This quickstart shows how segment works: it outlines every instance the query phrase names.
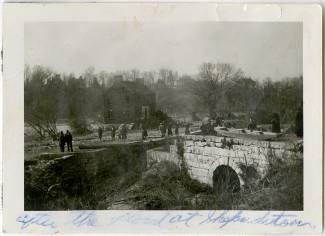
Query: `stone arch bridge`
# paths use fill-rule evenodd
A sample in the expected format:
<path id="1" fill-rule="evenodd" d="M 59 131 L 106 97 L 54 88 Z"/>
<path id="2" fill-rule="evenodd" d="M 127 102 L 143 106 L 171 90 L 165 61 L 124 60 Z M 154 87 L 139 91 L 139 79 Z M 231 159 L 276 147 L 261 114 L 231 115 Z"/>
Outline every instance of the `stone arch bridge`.
<path id="1" fill-rule="evenodd" d="M 296 144 L 287 142 L 265 141 L 243 138 L 237 138 L 195 135 L 184 135 L 183 155 L 182 159 L 179 154 L 178 145 L 170 145 L 169 152 L 159 150 L 159 148 L 153 149 L 147 151 L 147 163 L 149 166 L 156 162 L 167 160 L 175 163 L 180 166 L 183 159 L 187 167 L 189 175 L 200 182 L 213 186 L 220 171 L 229 170 L 236 174 L 238 178 L 238 184 L 242 185 L 245 183 L 244 170 L 253 170 L 253 174 L 262 177 L 266 174 L 266 172 L 270 158 L 278 157 L 291 160 L 302 157 L 302 154 L 296 151 Z"/>
<path id="2" fill-rule="evenodd" d="M 172 161 L 180 167 L 183 161 L 187 168 L 190 177 L 213 187 L 218 187 L 220 178 L 224 178 L 224 172 L 231 173 L 232 178 L 237 182 L 238 187 L 244 184 L 247 179 L 243 178 L 243 171 L 252 170 L 253 174 L 263 177 L 266 172 L 270 158 L 279 157 L 290 160 L 297 158 L 301 158 L 302 154 L 297 151 L 295 143 L 256 140 L 245 137 L 238 138 L 196 135 L 186 135 L 184 136 L 163 138 L 155 140 L 150 140 L 143 142 L 133 142 L 117 144 L 109 144 L 103 143 L 79 145 L 80 151 L 72 153 L 44 153 L 39 156 L 39 159 L 31 162 L 25 161 L 25 168 L 28 169 L 39 162 L 46 161 L 48 165 L 58 166 L 62 173 L 60 174 L 68 173 L 68 175 L 75 174 L 76 179 L 83 178 L 91 179 L 104 177 L 114 169 L 121 169 L 120 174 L 133 168 L 138 167 L 143 170 L 160 161 Z M 76 182 L 84 182 L 80 180 Z"/>

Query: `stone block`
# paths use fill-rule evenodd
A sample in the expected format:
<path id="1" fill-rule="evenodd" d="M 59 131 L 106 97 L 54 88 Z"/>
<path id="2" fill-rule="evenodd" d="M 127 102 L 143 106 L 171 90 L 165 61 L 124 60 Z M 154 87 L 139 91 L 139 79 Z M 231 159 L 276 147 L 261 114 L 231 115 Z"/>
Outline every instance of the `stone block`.
<path id="1" fill-rule="evenodd" d="M 186 147 L 184 147 L 184 153 L 192 153 L 192 147 L 190 146 Z"/>
<path id="2" fill-rule="evenodd" d="M 194 145 L 194 141 L 190 140 L 186 140 L 185 142 L 185 146 L 193 146 Z"/>
<path id="3" fill-rule="evenodd" d="M 197 161 L 197 159 L 195 157 L 196 155 L 192 153 L 184 153 L 184 159 L 187 161 L 195 161 L 193 160 Z"/>

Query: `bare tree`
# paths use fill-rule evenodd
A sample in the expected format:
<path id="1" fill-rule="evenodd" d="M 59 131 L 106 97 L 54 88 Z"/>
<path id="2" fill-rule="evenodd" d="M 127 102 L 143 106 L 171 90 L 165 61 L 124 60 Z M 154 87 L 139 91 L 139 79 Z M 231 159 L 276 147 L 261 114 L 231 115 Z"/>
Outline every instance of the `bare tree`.
<path id="1" fill-rule="evenodd" d="M 136 69 L 132 69 L 130 72 L 131 76 L 131 80 L 134 81 L 140 76 L 140 71 Z"/>
<path id="2" fill-rule="evenodd" d="M 95 74 L 95 67 L 93 66 L 89 66 L 91 67 L 88 67 L 85 71 L 82 76 L 83 76 L 83 77 L 86 81 L 87 86 L 90 86 L 93 82 L 94 79 L 96 75 Z"/>
<path id="3" fill-rule="evenodd" d="M 202 98 L 203 101 L 207 106 L 210 117 L 216 117 L 217 107 L 218 101 L 222 99 L 224 92 L 225 83 L 231 79 L 231 78 L 240 77 L 244 74 L 240 69 L 236 69 L 235 67 L 230 64 L 224 63 L 216 63 L 218 64 L 210 63 L 203 63 L 199 68 L 199 80 L 196 84 L 193 90 L 195 94 Z"/>
<path id="4" fill-rule="evenodd" d="M 159 75 L 159 80 L 160 78 L 164 82 L 166 86 L 171 88 L 175 86 L 177 78 L 178 78 L 178 73 L 176 71 L 168 70 L 170 69 L 161 68 L 158 73 Z"/>
<path id="5" fill-rule="evenodd" d="M 57 131 L 56 127 L 56 123 L 58 115 L 58 101 L 63 82 L 59 75 L 53 73 L 50 69 L 39 66 L 35 66 L 32 71 L 25 74 L 25 91 L 24 95 L 25 97 L 24 101 L 25 105 L 25 122 L 38 133 L 40 137 L 44 137 L 46 133 L 53 137 L 56 135 Z"/>

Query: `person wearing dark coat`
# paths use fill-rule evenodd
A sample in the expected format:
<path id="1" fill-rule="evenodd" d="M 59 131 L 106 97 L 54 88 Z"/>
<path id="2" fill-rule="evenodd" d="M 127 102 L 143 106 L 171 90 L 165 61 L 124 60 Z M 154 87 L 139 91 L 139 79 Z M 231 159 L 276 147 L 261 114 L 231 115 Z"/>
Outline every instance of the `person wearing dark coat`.
<path id="1" fill-rule="evenodd" d="M 103 130 L 100 125 L 98 129 L 98 134 L 100 141 L 102 140 L 102 136 Z"/>
<path id="2" fill-rule="evenodd" d="M 248 128 L 251 132 L 257 128 L 256 125 L 255 121 L 254 121 L 251 117 L 248 125 Z"/>
<path id="3" fill-rule="evenodd" d="M 172 136 L 173 135 L 172 130 L 172 126 L 169 122 L 167 129 L 167 132 L 168 136 Z"/>
<path id="4" fill-rule="evenodd" d="M 272 123 L 272 132 L 279 133 L 281 132 L 280 123 L 280 117 L 278 113 L 273 113 L 272 116 L 271 125 Z"/>
<path id="5" fill-rule="evenodd" d="M 148 138 L 148 133 L 146 128 L 147 127 L 143 126 L 142 133 L 142 140 L 146 140 L 147 136 Z"/>
<path id="6" fill-rule="evenodd" d="M 115 126 L 113 126 L 111 130 L 111 137 L 113 141 L 115 140 L 116 130 Z"/>
<path id="7" fill-rule="evenodd" d="M 68 131 L 70 130 L 67 130 L 65 135 L 65 139 L 67 144 L 68 151 L 69 151 L 73 152 L 72 141 L 72 136 L 70 132 Z"/>
<path id="8" fill-rule="evenodd" d="M 159 128 L 161 135 L 161 137 L 164 137 L 164 132 L 163 123 L 160 123 Z"/>
<path id="9" fill-rule="evenodd" d="M 127 135 L 128 129 L 126 124 L 123 124 L 121 131 L 122 135 L 122 139 L 125 140 L 127 139 Z"/>
<path id="10" fill-rule="evenodd" d="M 62 131 L 60 132 L 59 141 L 60 151 L 63 152 L 64 152 L 65 142 L 66 142 L 65 137 L 63 132 Z"/>
<path id="11" fill-rule="evenodd" d="M 166 124 L 167 123 L 163 122 L 162 129 L 163 137 L 167 136 L 166 135 L 166 131 L 167 129 Z"/>

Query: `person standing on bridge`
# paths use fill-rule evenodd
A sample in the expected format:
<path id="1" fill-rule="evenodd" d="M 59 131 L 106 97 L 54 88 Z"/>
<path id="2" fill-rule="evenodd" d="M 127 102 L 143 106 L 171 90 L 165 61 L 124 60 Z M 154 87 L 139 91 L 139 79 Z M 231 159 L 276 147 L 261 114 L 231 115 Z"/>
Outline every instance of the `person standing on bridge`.
<path id="1" fill-rule="evenodd" d="M 278 113 L 273 113 L 272 116 L 271 125 L 272 123 L 272 132 L 276 133 L 280 133 L 281 132 L 280 123 L 280 117 Z"/>
<path id="2" fill-rule="evenodd" d="M 111 136 L 113 142 L 115 140 L 116 130 L 115 126 L 113 126 L 111 130 Z"/>
<path id="3" fill-rule="evenodd" d="M 143 124 L 142 129 L 142 140 L 146 140 L 147 136 L 148 138 L 148 133 L 146 128 Z"/>
<path id="4" fill-rule="evenodd" d="M 65 137 L 63 131 L 61 131 L 60 134 L 59 141 L 60 151 L 63 152 L 64 152 L 65 142 Z"/>
<path id="5" fill-rule="evenodd" d="M 255 130 L 257 127 L 255 122 L 253 118 L 250 118 L 250 119 L 248 126 L 248 130 L 249 128 L 250 132 L 254 132 L 252 131 Z"/>
<path id="6" fill-rule="evenodd" d="M 170 123 L 168 123 L 167 135 L 170 136 L 172 136 L 173 135 L 172 130 L 172 124 Z"/>
<path id="7" fill-rule="evenodd" d="M 128 129 L 127 131 L 127 125 L 125 124 L 123 124 L 121 128 L 121 135 L 123 140 L 126 140 L 127 138 L 127 133 Z"/>
<path id="8" fill-rule="evenodd" d="M 164 137 L 165 136 L 164 127 L 163 123 L 161 122 L 159 126 L 159 129 L 161 133 L 161 137 Z"/>
<path id="9" fill-rule="evenodd" d="M 70 130 L 67 130 L 65 136 L 65 140 L 67 144 L 68 150 L 69 151 L 73 152 L 72 141 L 72 136 L 70 132 L 68 131 Z"/>
<path id="10" fill-rule="evenodd" d="M 98 130 L 98 134 L 100 141 L 102 140 L 102 136 L 103 130 L 101 126 L 99 126 Z"/>

